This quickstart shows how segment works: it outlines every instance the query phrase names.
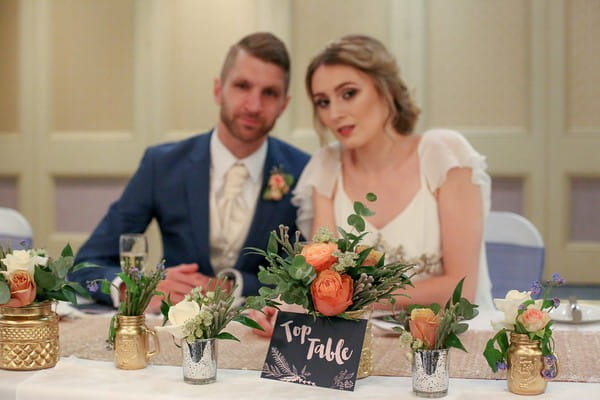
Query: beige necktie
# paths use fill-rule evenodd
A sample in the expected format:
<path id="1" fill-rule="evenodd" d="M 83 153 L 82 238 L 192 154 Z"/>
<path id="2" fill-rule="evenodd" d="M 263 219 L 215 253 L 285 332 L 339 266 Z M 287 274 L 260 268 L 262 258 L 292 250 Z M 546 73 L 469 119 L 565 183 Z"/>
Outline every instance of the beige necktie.
<path id="1" fill-rule="evenodd" d="M 242 188 L 248 177 L 248 172 L 246 168 L 243 164 L 234 164 L 225 175 L 225 179 L 222 196 L 218 201 L 218 211 L 222 237 L 225 242 L 229 244 L 236 242 L 240 231 L 244 227 L 247 217 L 248 211 L 242 195 Z"/>

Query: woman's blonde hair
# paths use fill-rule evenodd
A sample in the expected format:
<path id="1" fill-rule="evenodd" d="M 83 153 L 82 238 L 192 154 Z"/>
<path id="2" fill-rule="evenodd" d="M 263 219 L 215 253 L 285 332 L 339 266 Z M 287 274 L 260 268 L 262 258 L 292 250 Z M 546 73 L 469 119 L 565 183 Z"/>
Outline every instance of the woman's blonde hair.
<path id="1" fill-rule="evenodd" d="M 413 102 L 405 84 L 399 75 L 398 67 L 394 58 L 380 41 L 365 35 L 348 35 L 329 44 L 311 60 L 306 73 L 305 82 L 308 95 L 311 100 L 313 96 L 311 84 L 313 75 L 320 65 L 346 65 L 357 69 L 373 78 L 376 88 L 386 101 L 390 110 L 390 114 L 388 118 L 394 130 L 403 135 L 410 135 L 413 131 L 421 110 Z M 319 119 L 317 113 L 316 105 L 313 103 L 313 118 L 315 127 L 323 142 L 325 128 Z"/>

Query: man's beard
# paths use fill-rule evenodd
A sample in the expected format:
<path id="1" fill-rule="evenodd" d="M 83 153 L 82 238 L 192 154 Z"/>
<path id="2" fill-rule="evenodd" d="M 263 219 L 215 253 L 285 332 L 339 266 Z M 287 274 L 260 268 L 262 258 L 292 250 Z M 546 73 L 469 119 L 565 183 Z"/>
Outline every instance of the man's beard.
<path id="1" fill-rule="evenodd" d="M 267 124 L 263 119 L 259 119 L 260 124 L 256 126 L 252 134 L 245 133 L 241 130 L 244 129 L 238 124 L 236 122 L 240 117 L 247 116 L 251 118 L 255 118 L 251 114 L 230 116 L 227 107 L 223 105 L 220 111 L 220 119 L 234 138 L 246 143 L 252 143 L 258 141 L 270 132 L 274 126 L 276 119 L 273 120 L 271 124 Z"/>

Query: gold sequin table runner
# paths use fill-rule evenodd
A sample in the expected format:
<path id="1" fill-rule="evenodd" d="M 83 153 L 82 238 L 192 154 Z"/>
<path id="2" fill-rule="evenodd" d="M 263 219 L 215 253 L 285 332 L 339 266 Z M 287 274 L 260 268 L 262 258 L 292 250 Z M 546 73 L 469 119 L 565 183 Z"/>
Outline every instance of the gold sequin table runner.
<path id="1" fill-rule="evenodd" d="M 556 350 L 560 361 L 560 372 L 557 381 L 588 382 L 600 383 L 600 332 L 555 331 Z M 110 318 L 102 316 L 93 316 L 79 319 L 65 319 L 60 322 L 60 333 L 61 355 L 96 360 L 113 360 L 113 351 L 107 348 L 105 341 Z M 226 330 L 239 338 L 241 343 L 233 341 L 219 341 L 218 356 L 219 368 L 260 370 L 264 361 L 269 341 L 255 335 L 249 329 L 233 322 Z M 464 346 L 471 351 L 467 353 L 455 349 L 451 350 L 450 376 L 454 378 L 481 379 L 505 379 L 505 373 L 492 373 L 481 353 L 487 341 L 492 336 L 492 331 L 468 331 L 461 336 Z M 410 364 L 405 354 L 406 350 L 400 347 L 397 336 L 380 336 L 376 334 L 374 342 L 374 375 L 387 376 L 410 376 Z M 181 365 L 181 350 L 175 346 L 172 336 L 161 331 L 160 336 L 161 352 L 151 363 L 159 365 Z M 149 325 L 159 324 L 157 320 L 149 322 Z"/>

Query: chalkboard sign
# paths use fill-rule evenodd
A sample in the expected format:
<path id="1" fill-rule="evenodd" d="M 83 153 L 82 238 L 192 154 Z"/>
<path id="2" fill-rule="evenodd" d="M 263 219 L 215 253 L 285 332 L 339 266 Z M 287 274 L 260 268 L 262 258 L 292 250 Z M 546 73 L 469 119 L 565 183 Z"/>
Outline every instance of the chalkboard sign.
<path id="1" fill-rule="evenodd" d="M 310 315 L 286 312 L 279 312 L 262 372 L 261 377 L 286 382 L 317 386 L 350 391 L 354 390 L 364 337 L 366 329 L 366 320 L 350 320 L 334 317 L 322 317 L 316 318 Z"/>

